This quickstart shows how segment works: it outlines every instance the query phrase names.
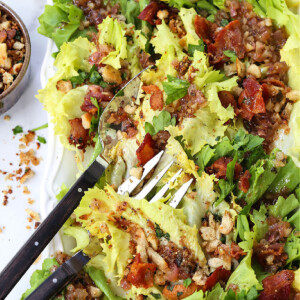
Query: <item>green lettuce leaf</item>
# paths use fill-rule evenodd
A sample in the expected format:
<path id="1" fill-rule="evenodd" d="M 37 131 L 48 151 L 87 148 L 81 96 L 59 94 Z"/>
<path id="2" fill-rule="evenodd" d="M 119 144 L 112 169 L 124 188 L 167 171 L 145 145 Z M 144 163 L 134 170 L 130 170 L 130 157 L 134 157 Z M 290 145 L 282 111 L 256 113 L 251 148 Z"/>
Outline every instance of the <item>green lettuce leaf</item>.
<path id="1" fill-rule="evenodd" d="M 297 232 L 293 232 L 288 238 L 285 245 L 285 251 L 288 255 L 288 259 L 286 262 L 287 265 L 290 265 L 297 262 L 299 263 L 300 259 L 300 240 L 299 231 L 297 235 L 294 234 Z M 300 218 L 297 220 L 300 221 Z"/>
<path id="2" fill-rule="evenodd" d="M 60 139 L 60 141 L 65 148 L 76 151 L 76 154 L 80 162 L 80 152 L 74 145 L 70 145 L 68 138 L 71 128 L 68 120 L 79 117 L 83 114 L 80 108 L 83 102 L 87 90 L 87 86 L 81 86 L 71 90 L 66 94 L 57 90 L 56 85 L 58 81 L 70 78 L 79 75 L 78 70 L 81 70 L 88 73 L 91 68 L 91 66 L 88 61 L 89 57 L 96 49 L 93 43 L 91 43 L 85 38 L 79 38 L 73 42 L 66 43 L 62 45 L 60 53 L 58 54 L 54 64 L 57 70 L 54 76 L 48 80 L 48 82 L 45 88 L 39 91 L 37 97 L 51 116 L 51 120 L 54 124 L 54 132 Z M 83 166 L 79 164 L 79 168 L 83 169 Z"/>
<path id="3" fill-rule="evenodd" d="M 202 290 L 201 290 L 197 292 L 196 292 L 193 294 L 185 298 L 187 300 L 202 300 L 207 299 L 204 296 L 204 294 Z"/>
<path id="4" fill-rule="evenodd" d="M 184 56 L 185 55 L 179 42 L 179 38 L 176 34 L 172 33 L 168 25 L 163 21 L 162 20 L 162 24 L 158 25 L 157 24 L 157 28 L 154 32 L 154 38 L 151 39 L 151 43 L 154 47 L 155 51 L 155 53 L 158 53 L 162 55 L 166 53 L 170 46 L 173 46 L 174 49 L 176 54 L 177 59 L 180 61 Z"/>
<path id="5" fill-rule="evenodd" d="M 226 289 L 228 289 L 231 284 L 237 285 L 238 286 L 240 291 L 245 290 L 246 294 L 254 285 L 257 289 L 261 289 L 261 286 L 259 282 L 256 277 L 255 273 L 251 266 L 251 252 L 249 252 L 246 256 L 240 263 L 239 265 L 231 275 L 226 285 Z"/>
<path id="6" fill-rule="evenodd" d="M 76 226 L 69 226 L 65 228 L 64 229 L 64 234 L 73 237 L 76 241 L 76 247 L 71 250 L 70 251 L 74 253 L 88 246 L 90 240 L 88 232 L 84 229 L 80 227 Z"/>
<path id="7" fill-rule="evenodd" d="M 289 157 L 288 156 L 286 165 L 280 169 L 276 177 L 268 189 L 268 193 L 274 194 L 279 193 L 279 194 L 283 192 L 286 193 L 291 193 L 300 183 L 300 170 L 296 165 L 291 157 Z"/>
<path id="8" fill-rule="evenodd" d="M 42 265 L 42 270 L 35 270 L 30 279 L 30 285 L 31 287 L 22 295 L 21 300 L 23 300 L 28 296 L 43 282 L 51 275 L 51 271 L 53 268 L 53 266 L 57 266 L 58 267 L 59 265 L 55 258 L 49 258 L 45 259 Z M 54 300 L 57 299 L 56 297 Z"/>
<path id="9" fill-rule="evenodd" d="M 298 200 L 293 193 L 290 196 L 285 199 L 284 197 L 280 196 L 277 200 L 275 204 L 268 207 L 268 210 L 270 214 L 276 217 L 280 217 L 283 218 L 286 216 L 295 209 L 299 207 L 300 204 Z"/>
<path id="10" fill-rule="evenodd" d="M 110 65 L 116 69 L 122 68 L 121 67 L 120 59 L 127 59 L 127 39 L 126 41 L 124 26 L 116 19 L 110 18 L 112 17 L 107 17 L 102 23 L 98 25 L 98 29 L 100 33 L 98 41 L 100 45 L 105 44 L 113 46 L 115 50 L 110 52 L 107 56 L 102 59 L 101 62 L 102 63 Z"/>
<path id="11" fill-rule="evenodd" d="M 191 150 L 191 154 L 194 155 L 200 151 L 204 145 L 208 144 L 213 146 L 217 143 L 216 138 L 224 136 L 224 134 L 226 127 L 222 121 L 220 121 L 216 113 L 211 112 L 209 107 L 205 107 L 197 111 L 194 118 L 188 118 L 184 119 L 180 128 L 171 126 L 167 128 L 167 129 L 173 137 L 179 136 L 183 136 L 183 138 L 185 145 L 188 150 Z"/>
<path id="12" fill-rule="evenodd" d="M 232 106 L 230 104 L 227 108 L 223 107 L 219 99 L 218 94 L 219 91 L 230 91 L 233 87 L 237 86 L 237 77 L 232 77 L 232 78 L 221 82 L 217 82 L 207 83 L 207 84 L 204 90 L 204 93 L 209 103 L 210 108 L 212 112 L 215 112 L 222 121 L 225 122 L 230 119 L 233 119 L 234 115 L 234 110 Z M 218 74 L 219 77 L 222 74 Z M 212 71 L 215 72 L 217 71 Z"/>
<path id="13" fill-rule="evenodd" d="M 185 41 L 186 39 L 186 44 L 197 45 L 199 40 L 199 38 L 195 30 L 194 21 L 197 14 L 194 8 L 189 9 L 183 8 L 181 8 L 179 14 L 185 28 L 187 34 L 184 37 Z"/>
<path id="14" fill-rule="evenodd" d="M 61 46 L 64 42 L 72 41 L 80 36 L 86 36 L 87 31 L 97 31 L 91 27 L 84 31 L 79 29 L 81 20 L 85 18 L 82 10 L 73 4 L 71 0 L 63 1 L 65 0 L 54 1 L 54 5 L 46 5 L 43 14 L 38 18 L 40 25 L 38 28 L 39 33 L 52 39 L 55 43 L 59 50 Z"/>
<path id="15" fill-rule="evenodd" d="M 197 0 L 163 0 L 163 1 L 168 3 L 168 5 L 175 7 L 181 9 L 179 8 L 186 7 L 192 7 Z"/>
<path id="16" fill-rule="evenodd" d="M 107 282 L 107 279 L 103 271 L 94 267 L 86 267 L 86 271 L 94 282 L 98 288 L 100 288 L 105 295 L 109 300 L 119 300 L 124 299 L 124 298 L 117 296 L 113 293 Z"/>

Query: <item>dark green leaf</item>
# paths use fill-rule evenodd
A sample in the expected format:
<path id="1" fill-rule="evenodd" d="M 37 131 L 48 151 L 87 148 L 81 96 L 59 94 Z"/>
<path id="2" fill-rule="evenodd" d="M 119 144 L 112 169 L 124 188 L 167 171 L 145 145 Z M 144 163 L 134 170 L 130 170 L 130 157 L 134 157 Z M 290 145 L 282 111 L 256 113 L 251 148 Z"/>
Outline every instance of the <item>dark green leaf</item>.
<path id="1" fill-rule="evenodd" d="M 203 52 L 205 49 L 205 45 L 202 39 L 200 39 L 198 43 L 198 45 L 196 45 L 188 44 L 188 52 L 189 56 L 194 56 L 194 52 L 197 51 Z"/>
<path id="2" fill-rule="evenodd" d="M 17 125 L 16 127 L 12 129 L 14 135 L 21 133 L 23 133 L 23 128 L 21 126 Z"/>
<path id="3" fill-rule="evenodd" d="M 235 155 L 234 159 L 230 162 L 227 165 L 226 175 L 226 179 L 232 184 L 233 183 L 234 175 L 235 166 L 237 159 L 237 155 Z"/>
<path id="4" fill-rule="evenodd" d="M 223 26 L 224 27 L 229 24 L 229 21 L 226 19 L 222 19 L 220 23 L 222 27 Z"/>
<path id="5" fill-rule="evenodd" d="M 209 15 L 206 19 L 211 22 L 214 22 L 215 21 L 215 17 L 212 13 L 211 15 Z"/>
<path id="6" fill-rule="evenodd" d="M 46 139 L 44 137 L 38 136 L 37 138 L 40 143 L 46 144 Z"/>
<path id="7" fill-rule="evenodd" d="M 182 294 L 183 296 L 183 292 L 177 292 L 177 296 L 179 299 Z"/>
<path id="8" fill-rule="evenodd" d="M 286 263 L 287 264 L 293 264 L 297 262 L 299 263 L 300 261 L 300 238 L 299 234 L 297 235 L 296 236 L 294 231 L 288 238 L 285 245 L 285 251 L 288 255 L 288 259 Z M 300 217 L 298 220 L 299 221 Z"/>
<path id="9" fill-rule="evenodd" d="M 184 80 L 168 75 L 167 76 L 168 82 L 162 82 L 164 90 L 167 95 L 166 104 L 169 104 L 185 96 L 186 95 L 190 84 L 188 81 Z"/>
<path id="10" fill-rule="evenodd" d="M 236 61 L 236 59 L 237 57 L 235 52 L 230 50 L 226 50 L 222 52 L 224 53 L 224 55 L 230 58 L 231 62 L 235 63 Z"/>
<path id="11" fill-rule="evenodd" d="M 238 234 L 242 240 L 246 240 L 245 239 L 244 233 L 250 231 L 249 224 L 249 223 L 246 216 L 244 215 L 239 214 L 237 217 L 237 230 Z"/>
<path id="12" fill-rule="evenodd" d="M 161 295 L 160 294 L 151 292 L 151 295 L 156 299 L 161 299 Z"/>
<path id="13" fill-rule="evenodd" d="M 220 190 L 220 196 L 218 200 L 217 200 L 215 205 L 218 206 L 233 190 L 235 186 L 235 185 L 223 179 L 221 179 L 218 181 L 218 185 Z"/>
<path id="14" fill-rule="evenodd" d="M 202 9 L 206 10 L 209 14 L 214 15 L 217 13 L 217 10 L 212 4 L 205 0 L 202 0 L 197 2 L 197 6 L 201 9 Z"/>
<path id="15" fill-rule="evenodd" d="M 170 236 L 169 233 L 165 233 L 161 230 L 160 226 L 156 223 L 155 224 L 155 229 L 156 235 L 158 238 L 162 238 L 163 237 L 167 239 L 168 240 L 170 240 Z"/>
<path id="16" fill-rule="evenodd" d="M 280 217 L 283 218 L 286 216 L 295 209 L 299 207 L 300 205 L 299 201 L 298 200 L 293 193 L 287 198 L 285 199 L 284 197 L 280 196 L 277 200 L 275 204 L 273 205 L 268 206 L 268 210 L 270 214 L 276 217 Z"/>
<path id="17" fill-rule="evenodd" d="M 201 177 L 202 172 L 203 172 L 210 161 L 214 156 L 216 150 L 211 148 L 209 145 L 205 145 L 201 150 L 201 151 L 197 153 L 194 157 L 198 166 L 199 166 L 198 173 Z"/>

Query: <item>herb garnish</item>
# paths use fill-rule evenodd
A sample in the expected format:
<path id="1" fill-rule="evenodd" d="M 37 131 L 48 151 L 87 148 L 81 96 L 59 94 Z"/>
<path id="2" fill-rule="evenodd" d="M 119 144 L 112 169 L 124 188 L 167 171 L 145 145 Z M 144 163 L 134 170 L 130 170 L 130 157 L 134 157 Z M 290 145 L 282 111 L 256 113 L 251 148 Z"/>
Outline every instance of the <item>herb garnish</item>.
<path id="1" fill-rule="evenodd" d="M 155 224 L 155 229 L 156 235 L 158 238 L 162 238 L 163 237 L 167 239 L 168 240 L 170 240 L 170 236 L 169 233 L 164 233 L 160 227 L 156 222 Z"/>
<path id="2" fill-rule="evenodd" d="M 171 118 L 171 114 L 170 113 L 166 111 L 162 111 L 158 116 L 154 116 L 152 121 L 153 125 L 151 123 L 147 122 L 145 124 L 145 129 L 146 133 L 150 133 L 152 136 L 159 132 L 160 131 L 165 129 L 163 128 L 170 126 L 170 125 L 174 126 L 176 125 L 176 121 L 175 117 Z"/>
<path id="3" fill-rule="evenodd" d="M 44 137 L 38 136 L 37 138 L 40 143 L 46 144 L 46 139 Z"/>
<path id="4" fill-rule="evenodd" d="M 169 104 L 183 97 L 187 94 L 188 89 L 190 85 L 188 81 L 180 79 L 179 78 L 168 75 L 167 76 L 168 82 L 164 82 L 162 83 L 164 90 L 167 95 L 166 104 Z"/>
<path id="5" fill-rule="evenodd" d="M 229 59 L 230 57 L 230 61 L 234 63 L 236 62 L 237 56 L 235 52 L 230 50 L 227 50 L 223 51 L 224 55 L 228 57 Z"/>
<path id="6" fill-rule="evenodd" d="M 16 127 L 12 129 L 14 135 L 21 133 L 23 133 L 23 128 L 21 126 L 17 125 Z"/>

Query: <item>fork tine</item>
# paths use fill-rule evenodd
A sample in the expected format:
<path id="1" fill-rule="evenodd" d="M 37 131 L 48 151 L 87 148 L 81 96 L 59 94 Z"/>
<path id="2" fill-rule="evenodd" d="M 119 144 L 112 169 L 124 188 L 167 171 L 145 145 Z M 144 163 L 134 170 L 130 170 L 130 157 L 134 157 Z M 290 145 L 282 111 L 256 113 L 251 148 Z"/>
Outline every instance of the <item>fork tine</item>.
<path id="1" fill-rule="evenodd" d="M 194 179 L 190 179 L 189 181 L 183 184 L 180 188 L 173 196 L 169 203 L 168 203 L 171 207 L 176 208 L 186 193 L 191 184 L 192 184 L 193 180 Z"/>
<path id="2" fill-rule="evenodd" d="M 175 182 L 175 181 L 177 178 L 181 173 L 183 169 L 180 169 L 163 187 L 163 188 L 148 202 L 153 203 L 157 201 L 162 198 L 163 198 L 163 197 L 169 188 L 171 184 L 171 183 Z"/>
<path id="3" fill-rule="evenodd" d="M 130 194 L 138 185 L 149 173 L 158 163 L 160 160 L 164 152 L 165 151 L 161 151 L 150 160 L 144 165 L 144 170 L 141 178 L 139 179 L 133 176 L 131 176 L 120 185 L 118 189 L 118 194 L 123 195 L 127 192 Z"/>
<path id="4" fill-rule="evenodd" d="M 175 161 L 171 161 L 166 167 L 155 176 L 155 178 L 154 178 L 137 194 L 134 198 L 138 200 L 144 199 L 151 191 L 156 185 L 168 170 L 172 165 L 174 162 Z"/>

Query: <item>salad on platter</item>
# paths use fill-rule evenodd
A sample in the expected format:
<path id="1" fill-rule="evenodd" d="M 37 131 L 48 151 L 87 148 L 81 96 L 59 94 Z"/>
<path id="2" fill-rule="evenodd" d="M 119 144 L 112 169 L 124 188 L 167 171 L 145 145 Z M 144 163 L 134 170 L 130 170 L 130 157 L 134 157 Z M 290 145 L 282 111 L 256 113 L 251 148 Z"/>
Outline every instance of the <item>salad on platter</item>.
<path id="1" fill-rule="evenodd" d="M 55 299 L 208 299 L 259 299 L 263 300 L 299 299 L 300 295 L 300 137 L 300 36 L 297 3 L 280 0 L 198 0 L 139 1 L 69 0 L 54 0 L 39 18 L 39 32 L 53 40 L 57 47 L 54 64 L 56 72 L 37 96 L 48 112 L 54 125 L 54 130 L 64 147 L 73 152 L 80 172 L 103 151 L 98 135 L 98 124 L 100 116 L 109 102 L 134 76 L 147 67 L 153 67 L 143 72 L 139 96 L 109 116 L 107 135 L 117 142 L 104 149 L 112 162 L 97 184 L 86 192 L 77 208 L 62 229 L 63 234 L 76 239 L 76 247 L 45 260 L 42 270 L 35 271 L 31 279 L 31 288 L 22 295 L 23 300 L 60 265 L 71 255 L 81 250 L 92 258 L 84 269 Z M 147 198 L 138 201 L 127 195 L 117 195 L 117 188 L 130 176 L 141 178 L 144 165 L 162 149 L 164 153 L 157 167 L 135 190 L 135 195 L 171 161 L 176 161 Z M 193 182 L 177 209 L 168 205 L 169 200 L 179 187 L 191 178 Z M 180 170 L 183 170 L 165 197 L 154 203 L 147 202 L 155 194 Z M 68 190 L 64 185 L 56 198 L 61 199 Z M 116 131 L 114 125 L 121 125 L 121 130 Z"/>

